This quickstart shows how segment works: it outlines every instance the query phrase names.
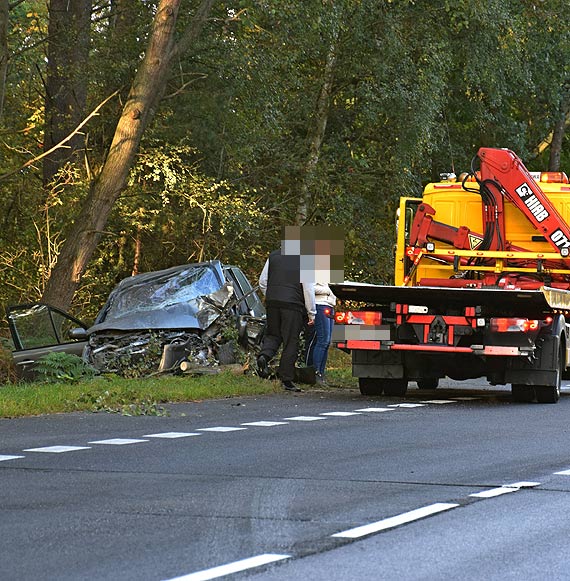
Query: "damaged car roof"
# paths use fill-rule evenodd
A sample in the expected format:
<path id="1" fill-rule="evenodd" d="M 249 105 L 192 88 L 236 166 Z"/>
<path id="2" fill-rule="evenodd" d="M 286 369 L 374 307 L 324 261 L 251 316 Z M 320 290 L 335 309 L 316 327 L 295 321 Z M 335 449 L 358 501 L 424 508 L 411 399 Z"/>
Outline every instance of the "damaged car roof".
<path id="1" fill-rule="evenodd" d="M 209 327 L 232 296 L 232 289 L 225 279 L 221 263 L 215 261 L 173 267 L 168 269 L 136 275 L 125 279 L 112 291 L 105 305 L 89 330 L 89 334 L 105 330 L 180 329 L 194 328 L 203 330 Z"/>

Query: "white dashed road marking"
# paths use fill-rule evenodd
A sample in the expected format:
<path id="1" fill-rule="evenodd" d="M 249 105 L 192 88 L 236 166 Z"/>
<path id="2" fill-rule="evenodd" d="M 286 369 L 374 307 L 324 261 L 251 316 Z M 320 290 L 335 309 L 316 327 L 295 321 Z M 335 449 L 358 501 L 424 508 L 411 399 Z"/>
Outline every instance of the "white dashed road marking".
<path id="1" fill-rule="evenodd" d="M 169 581 L 205 581 L 218 578 L 230 574 L 247 570 L 286 559 L 290 558 L 290 555 L 274 554 L 263 554 L 257 556 L 245 559 L 198 572 L 170 579 Z"/>
<path id="2" fill-rule="evenodd" d="M 327 419 L 323 417 L 311 416 L 295 416 L 297 417 L 292 417 L 284 418 L 285 420 L 298 421 L 307 421 L 307 422 L 320 420 L 324 420 Z"/>
<path id="3" fill-rule="evenodd" d="M 373 407 L 369 408 L 364 408 L 355 410 L 355 411 L 360 412 L 381 412 L 392 411 L 395 409 L 393 408 L 376 408 Z"/>
<path id="4" fill-rule="evenodd" d="M 420 403 L 429 404 L 444 404 L 457 403 L 456 400 L 425 400 Z"/>
<path id="5" fill-rule="evenodd" d="M 60 446 L 52 446 L 36 448 L 22 450 L 28 452 L 36 452 L 57 453 L 61 453 L 79 450 L 85 450 L 90 449 L 90 447 L 78 446 L 64 446 L 58 445 Z"/>
<path id="6" fill-rule="evenodd" d="M 198 431 L 223 432 L 228 432 L 242 430 L 246 430 L 247 428 L 240 427 L 218 426 L 220 427 L 204 428 L 198 429 Z"/>
<path id="7" fill-rule="evenodd" d="M 541 485 L 539 482 L 520 482 L 506 485 L 500 487 L 468 495 L 471 497 L 480 498 L 489 498 L 498 496 L 518 491 L 522 488 L 530 488 Z"/>
<path id="8" fill-rule="evenodd" d="M 401 403 L 399 404 L 389 404 L 389 407 L 396 408 L 410 408 L 421 407 L 425 407 L 425 404 L 421 403 Z"/>
<path id="9" fill-rule="evenodd" d="M 288 422 L 270 421 L 258 421 L 254 422 L 243 423 L 240 425 L 247 426 L 270 427 L 281 425 L 288 425 Z"/>
<path id="10" fill-rule="evenodd" d="M 126 445 L 131 444 L 148 442 L 148 440 L 138 439 L 116 438 L 109 439 L 87 442 L 91 444 L 110 445 Z"/>
<path id="11" fill-rule="evenodd" d="M 188 437 L 193 436 L 199 436 L 203 434 L 195 433 L 173 432 L 164 432 L 166 433 L 161 433 L 145 435 L 144 434 L 143 438 L 157 438 L 172 439 Z"/>
<path id="12" fill-rule="evenodd" d="M 457 401 L 472 401 L 482 399 L 479 397 L 469 397 L 465 396 L 467 397 L 455 397 L 454 400 Z"/>
<path id="13" fill-rule="evenodd" d="M 326 412 L 319 414 L 323 416 L 328 416 L 345 417 L 357 415 L 362 415 L 358 412 L 347 412 L 340 411 L 336 412 Z"/>
<path id="14" fill-rule="evenodd" d="M 344 531 L 339 533 L 333 534 L 332 537 L 347 538 L 358 538 L 392 528 L 400 525 L 409 523 L 422 518 L 461 506 L 456 503 L 436 503 L 431 505 L 417 509 L 392 517 Z"/>
<path id="15" fill-rule="evenodd" d="M 566 470 L 560 471 L 557 472 L 554 472 L 554 474 L 561 475 L 570 475 L 570 469 Z"/>
<path id="16" fill-rule="evenodd" d="M 0 461 L 4 461 L 23 458 L 26 456 L 7 455 L 0 455 Z"/>

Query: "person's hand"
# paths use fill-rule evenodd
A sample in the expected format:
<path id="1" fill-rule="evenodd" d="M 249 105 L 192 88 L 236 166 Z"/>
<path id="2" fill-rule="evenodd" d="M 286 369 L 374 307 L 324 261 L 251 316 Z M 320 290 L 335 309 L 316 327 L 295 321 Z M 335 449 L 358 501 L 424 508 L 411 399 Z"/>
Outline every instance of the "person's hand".
<path id="1" fill-rule="evenodd" d="M 315 321 L 314 318 L 309 318 L 308 320 L 308 324 L 309 326 L 313 326 Z"/>

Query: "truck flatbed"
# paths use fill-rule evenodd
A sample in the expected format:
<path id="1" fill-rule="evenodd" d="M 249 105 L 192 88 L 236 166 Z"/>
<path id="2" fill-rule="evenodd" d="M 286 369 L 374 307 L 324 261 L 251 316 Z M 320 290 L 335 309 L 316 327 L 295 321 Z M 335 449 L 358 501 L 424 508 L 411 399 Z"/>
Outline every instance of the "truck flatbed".
<path id="1" fill-rule="evenodd" d="M 504 315 L 513 312 L 521 313 L 521 306 L 528 317 L 547 314 L 557 310 L 570 310 L 570 292 L 545 286 L 535 290 L 510 290 L 502 288 L 459 288 L 412 286 L 395 286 L 361 283 L 348 281 L 343 283 L 331 283 L 330 287 L 339 299 L 362 302 L 379 307 L 388 306 L 393 303 L 416 304 L 436 309 L 443 305 L 447 308 L 461 308 L 469 306 L 480 306 L 487 313 Z"/>

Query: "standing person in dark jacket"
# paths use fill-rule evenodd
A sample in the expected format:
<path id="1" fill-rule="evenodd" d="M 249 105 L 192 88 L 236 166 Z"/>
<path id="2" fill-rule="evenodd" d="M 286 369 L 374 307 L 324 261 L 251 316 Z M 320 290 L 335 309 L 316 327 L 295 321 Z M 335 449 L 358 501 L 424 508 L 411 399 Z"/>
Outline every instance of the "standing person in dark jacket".
<path id="1" fill-rule="evenodd" d="M 282 343 L 283 347 L 278 369 L 278 375 L 284 389 L 291 391 L 302 391 L 293 382 L 295 375 L 295 364 L 297 360 L 300 334 L 308 317 L 309 324 L 313 324 L 316 311 L 314 291 L 314 285 L 301 283 L 301 267 L 299 254 L 286 254 L 281 250 L 276 250 L 270 254 L 259 279 L 259 286 L 266 298 L 267 321 L 266 332 L 257 362 L 260 375 L 266 378 L 269 374 L 268 363 L 276 354 Z"/>

